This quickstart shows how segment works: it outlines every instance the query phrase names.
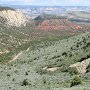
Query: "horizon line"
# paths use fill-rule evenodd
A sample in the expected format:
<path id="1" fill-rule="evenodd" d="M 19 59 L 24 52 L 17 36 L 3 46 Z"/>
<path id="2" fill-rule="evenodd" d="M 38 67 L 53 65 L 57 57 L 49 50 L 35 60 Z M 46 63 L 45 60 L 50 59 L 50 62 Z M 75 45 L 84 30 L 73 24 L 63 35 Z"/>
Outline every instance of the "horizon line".
<path id="1" fill-rule="evenodd" d="M 88 4 L 88 6 L 84 5 L 34 5 L 22 4 L 15 4 L 11 5 L 7 4 L 2 4 L 4 5 L 1 4 L 0 6 L 41 6 L 46 7 L 44 6 L 48 7 L 46 6 L 52 7 L 56 7 L 54 6 L 59 7 L 85 7 L 83 6 L 87 7 L 90 7 Z"/>

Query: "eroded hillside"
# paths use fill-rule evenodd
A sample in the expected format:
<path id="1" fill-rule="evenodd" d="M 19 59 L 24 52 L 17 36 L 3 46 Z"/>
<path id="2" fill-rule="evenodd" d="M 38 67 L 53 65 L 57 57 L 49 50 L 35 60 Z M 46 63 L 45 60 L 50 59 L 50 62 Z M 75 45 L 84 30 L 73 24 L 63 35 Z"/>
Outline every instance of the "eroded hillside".
<path id="1" fill-rule="evenodd" d="M 61 31 L 71 31 L 71 32 L 75 32 L 75 31 L 77 32 L 83 29 L 83 27 L 80 26 L 71 22 L 66 19 L 50 19 L 50 20 L 45 20 L 41 22 L 39 28 L 40 28 L 40 30 L 61 30 Z M 77 30 L 77 31 L 76 31 Z"/>
<path id="2" fill-rule="evenodd" d="M 20 27 L 21 25 L 25 26 L 27 21 L 27 20 L 26 16 L 22 13 L 13 9 L 8 8 L 7 10 L 7 8 L 3 8 L 3 10 L 1 7 L 0 12 L 0 24 L 5 26 L 6 24 L 7 28 L 9 26 L 15 26 Z"/>
<path id="3" fill-rule="evenodd" d="M 59 34 L 62 33 L 74 34 L 83 32 L 87 31 L 87 29 L 85 26 L 84 28 L 85 24 L 84 26 L 76 23 L 71 21 L 69 18 L 70 17 L 60 16 L 47 14 L 43 14 L 39 16 L 34 19 L 36 21 L 36 25 L 39 26 L 37 28 L 42 31 L 52 32 L 54 35 L 55 33 L 53 33 L 59 31 L 58 32 Z"/>

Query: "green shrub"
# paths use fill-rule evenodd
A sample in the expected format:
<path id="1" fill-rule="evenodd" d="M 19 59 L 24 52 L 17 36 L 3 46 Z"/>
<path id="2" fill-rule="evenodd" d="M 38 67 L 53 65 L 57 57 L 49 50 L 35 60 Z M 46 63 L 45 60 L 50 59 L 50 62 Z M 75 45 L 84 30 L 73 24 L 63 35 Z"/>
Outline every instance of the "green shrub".
<path id="1" fill-rule="evenodd" d="M 62 66 L 60 70 L 63 72 L 68 72 L 68 66 Z"/>
<path id="2" fill-rule="evenodd" d="M 24 79 L 21 85 L 24 86 L 30 85 L 29 84 L 28 82 L 27 79 Z"/>
<path id="3" fill-rule="evenodd" d="M 87 72 L 90 72 L 90 63 L 89 66 L 87 68 Z"/>
<path id="4" fill-rule="evenodd" d="M 15 78 L 13 78 L 12 81 L 15 81 Z"/>
<path id="5" fill-rule="evenodd" d="M 10 74 L 7 74 L 8 77 L 10 77 Z"/>
<path id="6" fill-rule="evenodd" d="M 69 69 L 68 67 L 68 72 L 72 75 L 78 74 L 78 69 L 77 71 L 76 67 L 70 67 Z"/>
<path id="7" fill-rule="evenodd" d="M 82 83 L 80 77 L 76 76 L 72 79 L 70 86 L 70 87 L 81 84 Z"/>
<path id="8" fill-rule="evenodd" d="M 27 71 L 25 75 L 28 75 L 28 73 Z"/>
<path id="9" fill-rule="evenodd" d="M 67 52 L 63 52 L 62 55 L 63 56 L 67 57 Z"/>

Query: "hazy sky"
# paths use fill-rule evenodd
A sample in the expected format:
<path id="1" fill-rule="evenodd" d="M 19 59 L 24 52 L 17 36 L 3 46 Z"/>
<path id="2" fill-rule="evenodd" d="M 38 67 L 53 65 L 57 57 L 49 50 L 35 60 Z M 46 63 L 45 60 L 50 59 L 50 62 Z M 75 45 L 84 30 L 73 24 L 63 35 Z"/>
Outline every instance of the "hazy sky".
<path id="1" fill-rule="evenodd" d="M 0 5 L 6 4 L 13 5 L 17 5 L 15 4 L 22 5 L 50 5 L 51 6 L 55 5 L 60 6 L 84 6 L 82 5 L 86 6 L 90 6 L 90 0 L 0 0 Z"/>

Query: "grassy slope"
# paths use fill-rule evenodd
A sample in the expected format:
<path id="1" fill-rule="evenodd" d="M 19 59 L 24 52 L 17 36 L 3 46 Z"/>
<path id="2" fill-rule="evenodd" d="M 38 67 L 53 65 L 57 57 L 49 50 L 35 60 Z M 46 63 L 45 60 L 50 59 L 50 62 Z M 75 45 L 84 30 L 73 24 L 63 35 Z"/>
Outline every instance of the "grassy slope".
<path id="1" fill-rule="evenodd" d="M 65 72 L 58 71 L 53 73 L 48 73 L 40 71 L 42 68 L 48 65 L 50 67 L 59 66 L 67 66 L 78 61 L 80 61 L 84 59 L 82 58 L 86 58 L 90 56 L 90 33 L 87 32 L 87 33 L 72 37 L 72 38 L 67 39 L 59 41 L 58 41 L 54 43 L 50 46 L 39 48 L 39 47 L 35 50 L 31 50 L 27 52 L 24 50 L 22 55 L 19 57 L 17 61 L 8 65 L 4 65 L 0 64 L 0 90 L 6 90 L 4 89 L 11 90 L 9 89 L 20 90 L 58 90 L 63 87 L 68 88 L 70 87 L 70 82 L 73 76 L 72 77 L 69 73 Z M 86 87 L 88 87 L 88 88 L 84 90 L 88 90 L 90 89 L 89 85 L 90 83 L 90 73 L 88 73 L 82 78 L 83 80 L 83 84 L 79 86 L 77 90 L 82 90 Z M 22 86 L 22 83 L 24 79 L 28 79 L 27 80 L 29 84 L 30 85 L 24 86 Z M 70 89 L 72 90 L 76 90 L 75 88 Z M 82 88 L 80 87 L 83 86 Z M 68 90 L 67 88 L 66 90 Z"/>

